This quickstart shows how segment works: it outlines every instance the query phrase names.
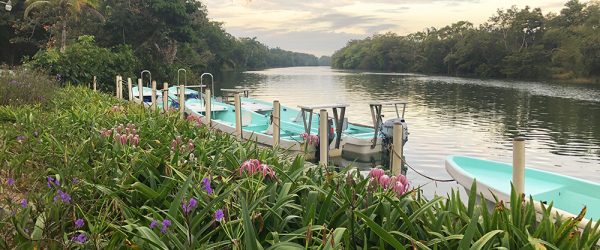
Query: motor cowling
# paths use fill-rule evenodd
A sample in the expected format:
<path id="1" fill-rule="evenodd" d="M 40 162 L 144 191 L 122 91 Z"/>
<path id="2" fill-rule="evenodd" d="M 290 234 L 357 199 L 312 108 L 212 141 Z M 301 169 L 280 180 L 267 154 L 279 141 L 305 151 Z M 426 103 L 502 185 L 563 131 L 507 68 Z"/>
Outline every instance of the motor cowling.
<path id="1" fill-rule="evenodd" d="M 393 133 L 394 125 L 396 122 L 400 122 L 404 131 L 403 135 L 404 135 L 403 139 L 403 143 L 406 143 L 408 140 L 408 128 L 407 124 L 405 120 L 401 118 L 394 118 L 396 119 L 391 119 L 384 122 L 380 127 L 380 131 L 384 138 L 391 139 L 393 138 Z"/>

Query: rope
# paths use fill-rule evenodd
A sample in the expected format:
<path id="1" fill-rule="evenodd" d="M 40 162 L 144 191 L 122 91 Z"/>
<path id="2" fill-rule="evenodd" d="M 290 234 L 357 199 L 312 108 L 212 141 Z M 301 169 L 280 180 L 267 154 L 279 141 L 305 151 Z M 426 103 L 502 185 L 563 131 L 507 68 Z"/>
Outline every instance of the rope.
<path id="1" fill-rule="evenodd" d="M 428 176 L 418 171 L 409 164 L 407 162 L 404 157 L 400 156 L 394 149 L 393 151 L 393 145 L 392 148 L 391 148 L 394 155 L 398 156 L 404 164 L 405 165 L 407 166 L 416 173 L 421 176 L 427 179 L 437 182 L 453 182 L 456 180 L 452 179 L 439 179 L 431 177 Z"/>

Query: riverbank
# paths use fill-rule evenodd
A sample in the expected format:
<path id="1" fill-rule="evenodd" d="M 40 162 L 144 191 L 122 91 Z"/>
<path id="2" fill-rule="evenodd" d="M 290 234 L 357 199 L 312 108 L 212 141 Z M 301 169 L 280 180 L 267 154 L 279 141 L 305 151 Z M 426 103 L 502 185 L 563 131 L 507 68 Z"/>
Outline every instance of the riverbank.
<path id="1" fill-rule="evenodd" d="M 211 129 L 193 120 L 180 120 L 176 112 L 164 114 L 149 111 L 136 104 L 127 103 L 82 87 L 58 88 L 47 103 L 0 107 L 0 155 L 3 197 L 0 230 L 2 248 L 63 248 L 219 249 L 304 248 L 337 249 L 357 246 L 363 249 L 373 247 L 402 249 L 414 247 L 451 249 L 473 245 L 483 247 L 503 246 L 510 248 L 538 244 L 577 249 L 594 246 L 600 234 L 588 232 L 576 233 L 573 221 L 536 223 L 535 216 L 514 217 L 521 214 L 532 215 L 531 204 L 507 206 L 499 202 L 494 210 L 475 204 L 475 190 L 464 203 L 455 193 L 429 200 L 422 197 L 420 189 L 414 189 L 399 176 L 390 181 L 381 170 L 365 177 L 351 167 L 336 171 L 332 168 L 326 169 L 307 163 L 300 157 L 290 160 L 286 153 L 278 150 L 260 148 L 251 142 L 239 142 L 231 136 Z M 561 233 L 572 233 L 564 238 Z M 524 238 L 516 235 L 531 235 Z"/>

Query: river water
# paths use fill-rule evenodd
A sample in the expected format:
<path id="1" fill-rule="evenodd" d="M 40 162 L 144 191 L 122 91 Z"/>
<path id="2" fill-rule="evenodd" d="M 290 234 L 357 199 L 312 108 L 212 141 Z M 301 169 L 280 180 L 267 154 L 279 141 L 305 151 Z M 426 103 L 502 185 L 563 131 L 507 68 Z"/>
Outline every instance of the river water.
<path id="1" fill-rule="evenodd" d="M 442 179 L 451 178 L 445 170 L 444 161 L 447 156 L 456 154 L 480 157 L 512 163 L 512 139 L 519 134 L 526 137 L 526 163 L 528 167 L 538 168 L 593 181 L 600 182 L 600 84 L 562 84 L 554 83 L 475 79 L 411 74 L 376 73 L 334 70 L 327 67 L 296 67 L 292 68 L 280 68 L 224 75 L 216 79 L 216 89 L 240 86 L 251 89 L 251 97 L 272 101 L 277 99 L 285 106 L 295 107 L 301 104 L 346 103 L 350 105 L 346 111 L 350 122 L 371 124 L 369 102 L 378 101 L 405 100 L 409 102 L 405 117 L 409 125 L 409 140 L 405 147 L 406 161 L 417 170 L 431 177 Z M 452 188 L 458 187 L 456 183 L 431 182 L 409 170 L 407 174 L 413 186 L 423 186 L 426 194 L 443 194 Z M 389 117 L 395 117 L 394 109 L 388 109 L 384 112 Z"/>

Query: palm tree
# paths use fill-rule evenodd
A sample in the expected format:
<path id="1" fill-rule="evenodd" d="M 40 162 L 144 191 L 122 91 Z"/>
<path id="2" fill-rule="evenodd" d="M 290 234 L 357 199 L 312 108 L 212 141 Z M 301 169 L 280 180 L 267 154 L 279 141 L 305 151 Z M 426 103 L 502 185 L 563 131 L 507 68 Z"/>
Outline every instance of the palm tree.
<path id="1" fill-rule="evenodd" d="M 27 17 L 32 10 L 40 7 L 46 5 L 53 7 L 58 9 L 58 13 L 59 21 L 61 24 L 61 40 L 60 51 L 63 53 L 66 47 L 67 31 L 67 23 L 70 17 L 77 17 L 84 9 L 91 12 L 103 19 L 102 15 L 96 10 L 97 4 L 97 0 L 26 0 L 25 4 L 27 6 L 24 12 L 24 16 Z"/>

